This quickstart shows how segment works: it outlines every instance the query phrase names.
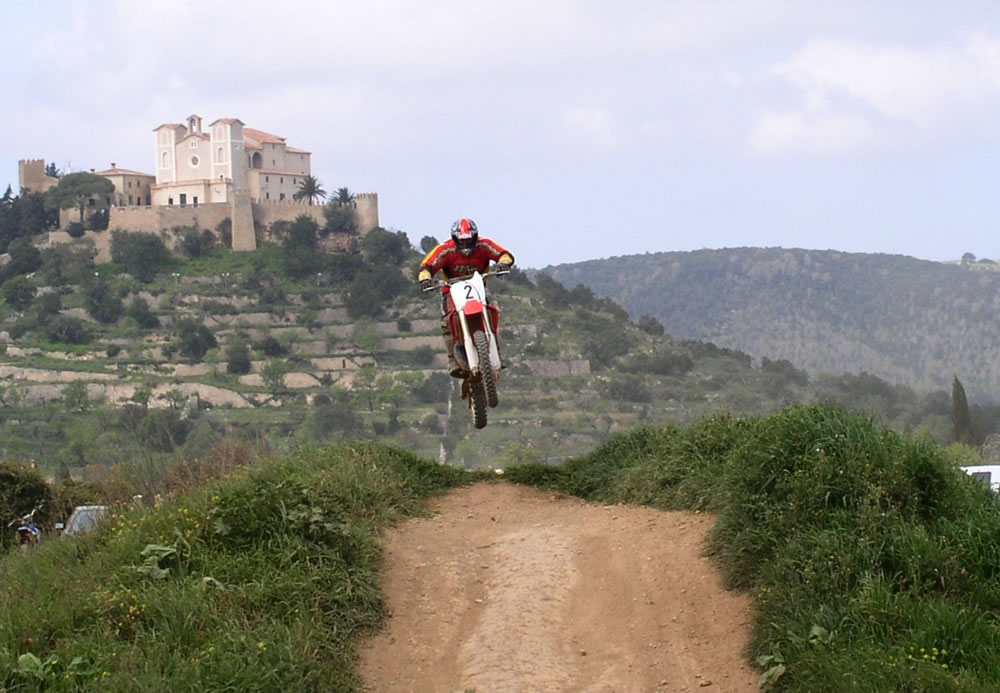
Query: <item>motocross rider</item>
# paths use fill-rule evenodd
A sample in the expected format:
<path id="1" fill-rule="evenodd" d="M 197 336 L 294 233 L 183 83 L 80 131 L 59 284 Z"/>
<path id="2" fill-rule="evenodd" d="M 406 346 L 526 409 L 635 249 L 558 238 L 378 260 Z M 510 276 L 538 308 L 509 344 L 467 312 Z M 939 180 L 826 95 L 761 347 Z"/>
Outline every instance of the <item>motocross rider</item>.
<path id="1" fill-rule="evenodd" d="M 476 271 L 483 273 L 488 269 L 490 262 L 495 262 L 502 268 L 508 269 L 514 264 L 514 257 L 510 252 L 489 238 L 479 236 L 475 222 L 466 217 L 454 222 L 451 228 L 451 238 L 432 249 L 422 261 L 418 275 L 421 289 L 426 291 L 432 287 L 432 278 L 439 270 L 446 280 L 469 275 Z M 454 356 L 455 343 L 449 327 L 447 318 L 450 287 L 444 286 L 442 290 L 442 333 L 448 355 L 450 376 L 461 378 L 466 375 Z"/>

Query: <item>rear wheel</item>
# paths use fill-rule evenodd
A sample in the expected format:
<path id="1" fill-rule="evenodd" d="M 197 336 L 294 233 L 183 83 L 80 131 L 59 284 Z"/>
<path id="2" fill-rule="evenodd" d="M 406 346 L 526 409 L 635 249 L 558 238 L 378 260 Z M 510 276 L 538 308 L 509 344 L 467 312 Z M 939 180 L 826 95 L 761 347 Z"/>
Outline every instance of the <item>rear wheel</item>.
<path id="1" fill-rule="evenodd" d="M 473 333 L 473 340 L 477 353 L 484 392 L 489 407 L 497 407 L 499 402 L 495 376 L 490 359 L 490 353 L 489 346 L 486 335 L 483 331 L 477 331 Z"/>

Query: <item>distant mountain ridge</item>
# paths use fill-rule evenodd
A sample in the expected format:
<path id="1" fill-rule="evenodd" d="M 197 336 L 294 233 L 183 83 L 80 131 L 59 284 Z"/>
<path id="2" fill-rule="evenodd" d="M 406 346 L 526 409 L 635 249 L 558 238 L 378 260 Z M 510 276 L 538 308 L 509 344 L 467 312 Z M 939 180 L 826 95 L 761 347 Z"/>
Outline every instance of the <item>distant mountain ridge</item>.
<path id="1" fill-rule="evenodd" d="M 920 389 L 949 388 L 955 374 L 962 380 L 971 398 L 1000 401 L 1000 272 L 977 271 L 975 265 L 932 262 L 901 255 L 850 253 L 840 251 L 749 247 L 623 256 L 548 267 L 542 270 L 569 288 L 582 283 L 601 296 L 613 297 L 635 318 L 647 313 L 660 321 L 672 336 L 710 341 L 760 358 L 785 359 L 812 373 L 868 372 L 881 378 Z"/>

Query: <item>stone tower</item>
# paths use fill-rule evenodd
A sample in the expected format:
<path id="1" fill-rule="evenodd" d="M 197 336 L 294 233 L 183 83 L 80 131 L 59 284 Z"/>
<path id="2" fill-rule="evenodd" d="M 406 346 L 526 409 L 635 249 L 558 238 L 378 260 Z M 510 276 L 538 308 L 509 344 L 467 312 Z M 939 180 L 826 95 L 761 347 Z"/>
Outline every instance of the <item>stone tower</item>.
<path id="1" fill-rule="evenodd" d="M 228 153 L 229 177 L 231 181 L 230 202 L 231 210 L 230 214 L 232 225 L 232 250 L 253 250 L 257 248 L 251 196 L 249 187 L 248 172 L 250 164 L 244 145 L 243 123 L 238 119 L 227 119 L 217 122 L 212 126 L 224 125 L 222 132 L 226 138 L 225 144 L 214 142 L 215 127 L 213 127 L 213 148 L 218 152 L 220 148 Z"/>

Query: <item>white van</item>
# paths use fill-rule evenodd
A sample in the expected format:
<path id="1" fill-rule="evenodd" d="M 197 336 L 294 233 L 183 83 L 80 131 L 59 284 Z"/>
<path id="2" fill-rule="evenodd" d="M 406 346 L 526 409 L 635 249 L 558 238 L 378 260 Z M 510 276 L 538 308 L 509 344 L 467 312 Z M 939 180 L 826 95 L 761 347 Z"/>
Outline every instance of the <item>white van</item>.
<path id="1" fill-rule="evenodd" d="M 62 530 L 62 536 L 74 536 L 86 533 L 95 529 L 100 521 L 109 515 L 109 508 L 105 505 L 87 505 L 85 506 L 77 506 L 73 511 L 65 525 L 61 527 L 60 523 L 55 526 L 57 530 Z"/>
<path id="2" fill-rule="evenodd" d="M 993 491 L 1000 492 L 1000 465 L 975 465 L 971 466 L 962 466 L 962 470 L 987 484 Z"/>

